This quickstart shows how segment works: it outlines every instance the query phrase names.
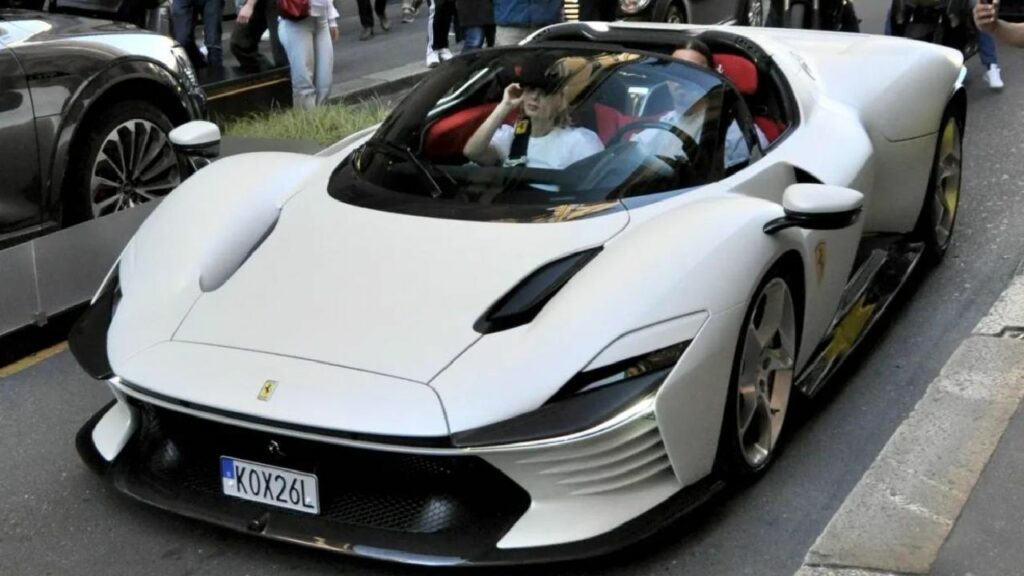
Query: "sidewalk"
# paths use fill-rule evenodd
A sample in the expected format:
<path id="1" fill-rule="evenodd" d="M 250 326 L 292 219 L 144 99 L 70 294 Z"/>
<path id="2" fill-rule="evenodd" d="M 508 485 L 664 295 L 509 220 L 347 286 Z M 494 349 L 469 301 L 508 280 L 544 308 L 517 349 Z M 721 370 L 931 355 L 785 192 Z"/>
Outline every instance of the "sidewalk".
<path id="1" fill-rule="evenodd" d="M 354 0 L 342 0 L 338 5 L 341 16 L 338 21 L 340 37 L 334 46 L 334 70 L 332 100 L 356 100 L 379 94 L 384 95 L 413 86 L 429 70 L 425 64 L 425 52 L 427 33 L 427 11 L 425 3 L 413 23 L 401 23 L 401 0 L 389 0 L 386 11 L 391 27 L 390 31 L 384 32 L 375 21 L 375 35 L 367 41 L 358 40 L 362 29 Z M 238 65 L 230 51 L 230 36 L 236 22 L 228 19 L 224 24 L 222 42 L 226 67 L 232 69 Z M 260 52 L 272 60 L 269 41 L 260 42 Z M 196 38 L 202 39 L 202 29 L 197 27 Z M 452 38 L 453 49 L 457 49 Z"/>
<path id="2" fill-rule="evenodd" d="M 1024 408 L 1019 405 L 1024 392 L 1024 275 L 1020 269 L 1010 285 L 974 331 L 956 351 L 910 415 L 898 429 L 811 548 L 797 576 L 877 576 L 901 574 L 932 574 L 938 576 L 1007 576 L 1024 574 L 1024 417 Z"/>

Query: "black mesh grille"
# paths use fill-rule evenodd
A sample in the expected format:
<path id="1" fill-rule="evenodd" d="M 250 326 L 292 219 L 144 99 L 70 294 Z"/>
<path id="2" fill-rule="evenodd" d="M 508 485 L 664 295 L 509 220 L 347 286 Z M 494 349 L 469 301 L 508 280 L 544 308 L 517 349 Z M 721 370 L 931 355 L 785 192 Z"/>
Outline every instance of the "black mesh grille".
<path id="1" fill-rule="evenodd" d="M 527 509 L 530 499 L 524 490 L 487 463 L 475 457 L 409 455 L 343 447 L 265 433 L 220 424 L 145 404 L 136 404 L 144 418 L 127 458 L 119 460 L 131 485 L 125 488 L 146 500 L 165 499 L 180 503 L 188 502 L 194 508 L 222 504 L 242 521 L 271 514 L 313 524 L 356 529 L 361 540 L 372 546 L 378 541 L 394 548 L 396 535 L 418 536 L 435 551 L 439 541 L 448 547 L 470 543 L 493 545 Z M 317 475 L 320 498 L 320 515 L 314 516 L 222 495 L 219 460 L 221 455 L 309 473 Z M 272 440 L 279 449 L 273 452 L 269 449 Z"/>

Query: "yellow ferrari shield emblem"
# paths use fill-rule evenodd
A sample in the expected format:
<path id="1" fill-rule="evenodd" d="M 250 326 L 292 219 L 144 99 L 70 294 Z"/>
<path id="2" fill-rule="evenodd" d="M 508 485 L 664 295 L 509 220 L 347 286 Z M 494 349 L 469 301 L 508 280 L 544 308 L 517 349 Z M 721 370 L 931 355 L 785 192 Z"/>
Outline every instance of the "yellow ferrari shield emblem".
<path id="1" fill-rule="evenodd" d="M 826 245 L 825 241 L 820 241 L 815 248 L 815 267 L 817 275 L 817 279 L 819 283 L 823 280 L 827 260 L 826 249 Z"/>
<path id="2" fill-rule="evenodd" d="M 271 397 L 276 389 L 278 382 L 274 380 L 267 380 L 261 387 L 260 391 L 258 395 L 258 400 L 264 401 L 268 401 Z"/>
<path id="3" fill-rule="evenodd" d="M 519 119 L 515 125 L 514 133 L 517 135 L 521 135 L 526 133 L 529 126 L 529 121 L 525 119 Z"/>

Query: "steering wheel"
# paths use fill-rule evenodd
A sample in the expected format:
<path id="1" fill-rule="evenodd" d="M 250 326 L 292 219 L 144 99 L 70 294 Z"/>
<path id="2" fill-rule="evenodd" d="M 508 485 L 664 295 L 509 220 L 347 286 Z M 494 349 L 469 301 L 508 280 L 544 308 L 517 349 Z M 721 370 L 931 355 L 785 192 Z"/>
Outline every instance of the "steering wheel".
<path id="1" fill-rule="evenodd" d="M 628 123 L 617 130 L 615 134 L 608 140 L 608 146 L 618 143 L 625 135 L 631 132 L 646 129 L 659 129 L 669 132 L 679 140 L 686 158 L 692 162 L 698 155 L 700 150 L 700 146 L 694 138 L 678 127 L 670 123 L 662 121 L 641 120 Z"/>

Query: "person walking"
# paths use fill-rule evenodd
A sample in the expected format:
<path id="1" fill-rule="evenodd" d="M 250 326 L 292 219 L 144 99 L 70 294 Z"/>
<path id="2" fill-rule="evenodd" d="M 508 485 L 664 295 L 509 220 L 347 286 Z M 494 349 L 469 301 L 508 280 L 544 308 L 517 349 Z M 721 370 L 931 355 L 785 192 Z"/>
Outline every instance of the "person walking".
<path id="1" fill-rule="evenodd" d="M 386 32 L 390 30 L 390 23 L 386 15 L 386 0 L 373 0 L 373 5 L 371 9 L 371 0 L 356 0 L 357 2 L 362 31 L 360 35 L 360 41 L 366 41 L 374 35 L 374 14 L 376 13 L 379 23 L 381 29 Z"/>
<path id="2" fill-rule="evenodd" d="M 496 45 L 512 45 L 517 44 L 539 28 L 561 22 L 563 18 L 563 0 L 493 0 L 496 29 Z"/>
<path id="3" fill-rule="evenodd" d="M 229 45 L 231 52 L 237 60 L 242 70 L 248 73 L 259 72 L 274 67 L 288 66 L 287 56 L 278 36 L 278 14 L 276 0 L 238 0 L 238 10 L 236 18 L 236 25 L 231 34 Z M 269 29 L 273 64 L 259 52 L 259 43 L 263 34 Z"/>
<path id="4" fill-rule="evenodd" d="M 184 47 L 189 58 L 194 67 L 198 68 L 206 66 L 216 69 L 223 67 L 222 39 L 223 0 L 172 0 L 172 17 L 175 40 Z M 195 21 L 195 15 L 199 11 L 203 16 L 204 42 L 206 49 L 206 55 L 205 59 L 196 44 L 194 35 Z"/>
<path id="5" fill-rule="evenodd" d="M 423 2 L 423 0 L 403 0 L 402 15 L 402 23 L 410 23 L 415 21 L 415 18 L 418 13 Z"/>
<path id="6" fill-rule="evenodd" d="M 483 48 L 486 35 L 486 29 L 495 24 L 494 15 L 494 6 L 492 0 L 455 0 L 457 18 L 459 25 L 462 29 L 463 42 L 462 53 Z"/>
<path id="7" fill-rule="evenodd" d="M 332 82 L 334 53 L 332 43 L 338 40 L 337 11 L 332 0 L 309 0 L 310 7 L 309 16 L 299 20 L 292 20 L 283 18 L 279 19 L 279 35 L 290 65 L 293 99 L 293 107 L 301 109 L 309 109 L 325 103 L 329 96 Z"/>
<path id="8" fill-rule="evenodd" d="M 435 68 L 440 62 L 450 60 L 453 56 L 449 46 L 449 35 L 456 18 L 456 0 L 428 0 L 429 7 L 428 26 L 428 42 L 426 60 L 427 68 Z"/>
<path id="9" fill-rule="evenodd" d="M 984 77 L 990 89 L 995 90 L 1001 90 L 1004 86 L 1001 76 L 1001 70 L 998 64 L 996 44 L 995 40 L 991 34 L 979 28 L 977 40 L 980 60 L 985 70 Z"/>

